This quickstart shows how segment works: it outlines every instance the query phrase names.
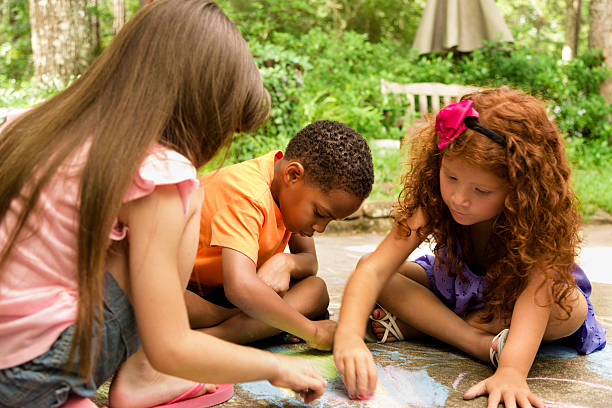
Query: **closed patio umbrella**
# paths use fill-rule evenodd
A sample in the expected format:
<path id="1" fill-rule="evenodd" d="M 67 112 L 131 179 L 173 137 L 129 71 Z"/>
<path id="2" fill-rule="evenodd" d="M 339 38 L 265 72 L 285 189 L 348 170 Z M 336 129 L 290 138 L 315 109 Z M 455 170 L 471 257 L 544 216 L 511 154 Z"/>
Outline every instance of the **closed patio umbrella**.
<path id="1" fill-rule="evenodd" d="M 450 51 L 469 52 L 482 47 L 484 40 L 492 41 L 513 42 L 514 40 L 505 22 L 493 0 L 428 0 L 425 7 L 413 45 L 422 54 L 441 51 Z"/>

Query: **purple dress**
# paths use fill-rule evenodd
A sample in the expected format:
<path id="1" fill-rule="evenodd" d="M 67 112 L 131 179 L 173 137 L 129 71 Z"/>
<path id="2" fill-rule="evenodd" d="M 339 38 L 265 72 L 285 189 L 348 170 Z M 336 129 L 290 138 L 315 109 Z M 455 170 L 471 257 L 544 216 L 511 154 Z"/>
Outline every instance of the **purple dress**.
<path id="1" fill-rule="evenodd" d="M 483 295 L 486 284 L 486 277 L 474 274 L 464 262 L 461 272 L 466 279 L 462 280 L 458 277 L 449 277 L 446 272 L 446 268 L 441 269 L 433 255 L 424 255 L 414 261 L 425 269 L 429 282 L 430 288 L 443 303 L 461 317 L 472 311 L 480 309 L 484 306 Z M 606 344 L 606 330 L 595 320 L 594 310 L 589 298 L 591 291 L 591 285 L 584 272 L 580 267 L 574 264 L 572 272 L 579 290 L 586 298 L 588 309 L 585 321 L 579 329 L 567 338 L 579 353 L 587 354 L 604 348 Z"/>

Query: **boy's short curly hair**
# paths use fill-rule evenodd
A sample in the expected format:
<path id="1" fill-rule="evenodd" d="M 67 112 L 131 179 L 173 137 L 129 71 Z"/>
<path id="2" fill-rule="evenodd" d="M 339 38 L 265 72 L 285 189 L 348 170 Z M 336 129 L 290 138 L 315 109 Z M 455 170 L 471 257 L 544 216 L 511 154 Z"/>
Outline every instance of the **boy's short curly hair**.
<path id="1" fill-rule="evenodd" d="M 298 161 L 304 166 L 306 178 L 310 183 L 318 185 L 324 193 L 334 189 L 339 189 L 355 195 L 363 200 L 370 194 L 374 180 L 372 157 L 369 147 L 363 136 L 349 126 L 334 121 L 322 120 L 308 125 L 301 130 L 290 140 L 284 155 L 285 159 Z"/>

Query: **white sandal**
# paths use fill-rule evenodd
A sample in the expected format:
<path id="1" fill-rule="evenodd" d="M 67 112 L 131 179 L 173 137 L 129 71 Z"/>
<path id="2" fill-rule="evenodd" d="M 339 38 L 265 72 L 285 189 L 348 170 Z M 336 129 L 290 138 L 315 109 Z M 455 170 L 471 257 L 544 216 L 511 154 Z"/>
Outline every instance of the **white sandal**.
<path id="1" fill-rule="evenodd" d="M 384 334 L 381 339 L 376 339 L 376 337 L 371 330 L 372 330 L 371 325 L 366 329 L 366 334 L 365 336 L 366 340 L 370 342 L 385 343 L 390 332 L 398 341 L 404 340 L 404 337 L 399 328 L 396 322 L 396 317 L 389 312 L 381 306 L 377 304 L 377 308 L 379 308 L 386 313 L 383 318 L 379 319 L 374 318 L 373 315 L 368 316 L 370 320 L 380 323 L 385 329 Z"/>
<path id="2" fill-rule="evenodd" d="M 493 366 L 497 368 L 499 359 L 501 355 L 504 346 L 510 329 L 504 329 L 493 338 L 489 352 L 491 362 Z M 493 344 L 497 341 L 497 351 L 493 349 Z"/>

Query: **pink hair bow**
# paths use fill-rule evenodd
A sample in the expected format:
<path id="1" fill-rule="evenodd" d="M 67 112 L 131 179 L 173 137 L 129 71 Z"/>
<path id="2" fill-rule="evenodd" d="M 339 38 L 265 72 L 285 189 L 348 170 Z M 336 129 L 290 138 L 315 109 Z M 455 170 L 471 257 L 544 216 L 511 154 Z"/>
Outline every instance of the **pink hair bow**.
<path id="1" fill-rule="evenodd" d="M 435 131 L 440 137 L 440 141 L 437 147 L 441 150 L 463 132 L 466 128 L 463 120 L 467 117 L 473 117 L 477 118 L 479 115 L 477 111 L 473 108 L 473 100 L 464 100 L 462 101 L 450 104 L 443 108 L 436 116 Z"/>

